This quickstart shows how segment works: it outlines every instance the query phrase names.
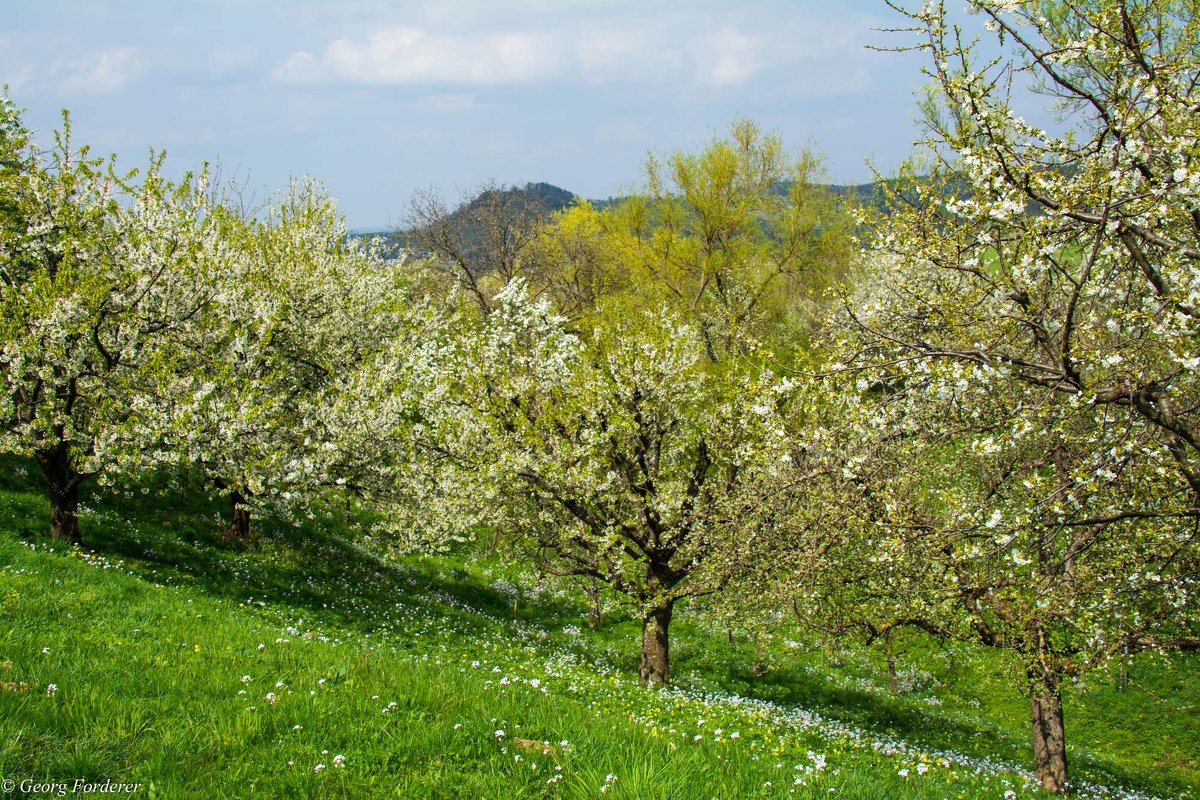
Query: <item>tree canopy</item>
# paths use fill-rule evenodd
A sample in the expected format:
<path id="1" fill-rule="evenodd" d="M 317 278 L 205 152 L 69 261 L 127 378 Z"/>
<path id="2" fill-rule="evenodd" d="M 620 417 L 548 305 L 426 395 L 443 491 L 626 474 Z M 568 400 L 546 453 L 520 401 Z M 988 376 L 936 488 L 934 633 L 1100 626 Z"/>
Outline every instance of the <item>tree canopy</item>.
<path id="1" fill-rule="evenodd" d="M 1026 676 L 1038 778 L 1052 792 L 1068 786 L 1060 683 L 1130 648 L 1196 646 L 1194 599 L 1198 505 L 1196 294 L 1200 272 L 1200 202 L 1196 195 L 1200 148 L 1197 20 L 1193 3 L 1092 0 L 1085 2 L 971 2 L 969 7 L 999 46 L 1016 49 L 1014 58 L 982 58 L 979 38 L 948 19 L 943 3 L 905 12 L 933 81 L 923 110 L 927 142 L 891 189 L 891 213 L 874 221 L 873 264 L 844 307 L 845 348 L 832 358 L 865 405 L 855 428 L 870 445 L 852 463 L 847 496 L 862 498 L 839 571 L 854 574 L 858 609 L 874 606 L 875 626 L 905 621 L 1014 651 Z M 1057 129 L 1042 129 L 1016 113 L 1013 91 L 1023 84 L 1043 94 L 1063 119 Z"/>

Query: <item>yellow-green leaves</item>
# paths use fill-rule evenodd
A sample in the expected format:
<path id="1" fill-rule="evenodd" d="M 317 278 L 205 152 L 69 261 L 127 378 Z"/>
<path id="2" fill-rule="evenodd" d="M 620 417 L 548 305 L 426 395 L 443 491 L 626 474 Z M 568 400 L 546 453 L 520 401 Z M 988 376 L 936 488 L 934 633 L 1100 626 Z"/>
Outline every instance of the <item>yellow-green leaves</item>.
<path id="1" fill-rule="evenodd" d="M 728 138 L 717 138 L 698 153 L 676 153 L 664 159 L 651 158 L 646 166 L 646 194 L 630 198 L 605 216 L 612 243 L 636 279 L 632 291 L 667 304 L 698 327 L 712 361 L 736 354 L 748 336 L 790 343 L 811 332 L 823 288 L 843 274 L 850 262 L 850 217 L 844 203 L 825 190 L 812 186 L 819 173 L 819 161 L 808 151 L 793 159 L 784 151 L 780 138 L 762 133 L 750 120 L 735 122 Z"/>

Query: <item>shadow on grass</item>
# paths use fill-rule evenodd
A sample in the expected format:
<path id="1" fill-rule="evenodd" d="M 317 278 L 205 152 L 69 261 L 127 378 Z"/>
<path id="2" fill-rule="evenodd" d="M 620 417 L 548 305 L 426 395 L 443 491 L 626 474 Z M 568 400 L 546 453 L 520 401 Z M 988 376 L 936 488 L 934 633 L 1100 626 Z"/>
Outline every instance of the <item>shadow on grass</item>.
<path id="1" fill-rule="evenodd" d="M 974 714 L 959 715 L 949 706 L 924 706 L 918 696 L 848 686 L 830 677 L 844 672 L 834 665 L 810 663 L 825 657 L 815 653 L 803 653 L 790 664 L 759 674 L 750 669 L 756 659 L 751 647 L 730 645 L 698 630 L 689 630 L 688 645 L 678 648 L 675 664 L 682 670 L 698 674 L 707 685 L 720 686 L 724 692 L 771 701 L 782 706 L 798 706 L 853 725 L 875 735 L 886 734 L 929 749 L 951 750 L 981 759 L 996 759 L 1032 770 L 1033 758 L 1031 733 L 1023 713 L 1012 727 Z M 1147 782 L 1148 771 L 1121 765 L 1086 752 L 1078 737 L 1072 743 L 1072 704 L 1069 696 L 1065 707 L 1071 777 L 1111 786 L 1147 787 L 1159 794 L 1178 796 L 1194 789 L 1181 769 L 1176 775 L 1154 774 L 1152 784 Z M 1024 712 L 1027 703 L 1014 688 L 1011 695 L 1012 704 Z M 1082 719 L 1077 721 L 1074 736 L 1083 733 Z M 972 667 L 960 664 L 959 669 L 968 670 Z"/>
<path id="2" fill-rule="evenodd" d="M 517 621 L 545 627 L 561 626 L 579 620 L 579 610 L 568 602 L 536 603 L 520 597 L 515 610 L 512 595 L 494 586 L 483 585 L 472 573 L 414 557 L 400 562 L 379 558 L 352 544 L 364 523 L 344 510 L 329 509 L 298 526 L 269 516 L 254 518 L 250 539 L 232 545 L 222 540 L 228 503 L 199 484 L 176 475 L 173 480 L 146 481 L 130 492 L 85 485 L 81 499 L 81 526 L 86 548 L 106 557 L 123 559 L 133 572 L 158 583 L 191 586 L 209 595 L 235 601 L 285 605 L 289 612 L 362 633 L 374 632 L 399 604 L 428 611 L 435 609 L 465 632 Z M 48 542 L 43 529 L 31 530 L 33 520 L 48 520 L 48 507 L 35 469 L 17 458 L 0 465 L 0 525 L 28 540 Z"/>
<path id="3" fill-rule="evenodd" d="M 303 614 L 354 632 L 372 633 L 399 603 L 428 610 L 435 607 L 465 635 L 518 621 L 551 630 L 582 623 L 583 605 L 567 598 L 517 598 L 499 582 L 486 585 L 470 570 L 448 565 L 450 561 L 409 560 L 402 563 L 380 560 L 352 544 L 362 520 L 332 510 L 297 527 L 273 518 L 256 518 L 253 538 L 233 549 L 221 541 L 226 504 L 195 484 L 165 481 L 148 483 L 130 497 L 92 487 L 84 491 L 84 536 L 89 548 L 107 557 L 124 559 L 134 572 L 159 583 L 185 584 L 211 595 L 242 603 L 249 600 L 286 606 L 289 614 Z M 756 656 L 745 646 L 732 646 L 681 620 L 676 626 L 676 672 L 696 672 L 707 686 L 719 686 L 726 692 L 801 707 L 916 744 L 1026 765 L 1032 761 L 1025 731 L 920 705 L 911 697 L 897 697 L 831 682 L 829 667 L 806 669 L 804 659 L 761 675 L 750 671 Z M 19 459 L 0 459 L 0 527 L 36 541 L 44 536 L 30 526 L 48 521 L 48 508 L 37 472 Z M 623 653 L 620 664 L 629 671 L 635 662 L 637 625 L 614 617 L 586 636 L 588 650 L 615 649 Z M 1089 756 L 1072 753 L 1074 775 L 1108 783 L 1144 785 L 1147 776 Z M 1189 787 L 1163 777 L 1156 781 L 1158 791 L 1177 793 Z M 414 649 L 426 646 L 414 639 Z"/>

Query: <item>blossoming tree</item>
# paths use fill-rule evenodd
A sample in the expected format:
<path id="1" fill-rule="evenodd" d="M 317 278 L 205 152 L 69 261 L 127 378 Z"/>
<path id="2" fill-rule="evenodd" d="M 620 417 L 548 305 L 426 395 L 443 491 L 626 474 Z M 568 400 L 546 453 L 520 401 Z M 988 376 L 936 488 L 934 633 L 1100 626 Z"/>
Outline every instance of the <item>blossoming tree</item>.
<path id="1" fill-rule="evenodd" d="M 1199 28 L 1194 3 L 1096 0 L 1080 3 L 975 0 L 968 4 L 1001 45 L 1016 47 L 1016 59 L 980 59 L 979 41 L 949 22 L 942 3 L 906 13 L 929 56 L 933 89 L 925 110 L 929 145 L 892 186 L 892 214 L 879 223 L 873 291 L 847 304 L 846 320 L 855 342 L 843 360 L 868 402 L 859 418 L 863 441 L 876 444 L 847 463 L 848 496 L 858 497 L 856 532 L 829 554 L 851 578 L 827 586 L 859 615 L 872 608 L 870 630 L 910 623 L 1016 653 L 1029 698 L 1036 773 L 1045 789 L 1062 792 L 1068 784 L 1061 694 L 1065 680 L 1128 650 L 1195 646 L 1196 519 L 1200 517 L 1197 292 L 1200 288 L 1200 92 L 1197 81 Z M 1024 85 L 1052 96 L 1063 120 L 1057 133 L 1030 123 L 1015 112 L 1012 87 Z"/>
<path id="2" fill-rule="evenodd" d="M 181 362 L 173 402 L 160 404 L 163 428 L 172 431 L 163 456 L 194 466 L 230 497 L 232 511 L 226 537 L 234 541 L 249 535 L 251 509 L 265 506 L 288 518 L 304 513 L 321 488 L 380 489 L 378 474 L 405 447 L 384 437 L 386 414 L 404 392 L 386 377 L 405 361 L 394 357 L 403 346 L 412 318 L 403 261 L 385 262 L 370 245 L 347 238 L 343 220 L 325 190 L 311 180 L 298 180 L 273 200 L 259 220 L 226 213 L 222 234 L 229 250 L 221 284 L 202 323 L 192 327 L 187 357 Z"/>
<path id="3" fill-rule="evenodd" d="M 172 338 L 206 306 L 214 292 L 209 276 L 222 257 L 220 240 L 215 237 L 203 175 L 173 185 L 159 174 L 161 158 L 155 157 L 143 173 L 120 174 L 113 163 L 90 157 L 87 148 L 74 148 L 67 123 L 48 153 L 33 147 L 8 99 L 0 97 L 4 198 L 0 253 L 0 449 L 33 456 L 45 477 L 51 508 L 50 535 L 79 543 L 78 502 L 80 483 L 111 468 L 113 464 L 154 447 L 155 433 L 139 411 L 146 407 L 144 387 L 172 369 Z"/>
<path id="4" fill-rule="evenodd" d="M 1139 651 L 1198 645 L 1196 578 L 1200 562 L 1189 504 L 1179 493 L 1167 460 L 1153 457 L 1156 445 L 1151 428 L 1117 430 L 1103 408 L 1057 402 L 1011 378 L 947 361 L 890 372 L 860 363 L 856 381 L 885 383 L 844 406 L 847 439 L 838 450 L 845 458 L 838 480 L 824 492 L 840 530 L 816 553 L 809 549 L 789 579 L 807 587 L 797 606 L 806 618 L 826 630 L 885 640 L 905 627 L 996 649 L 1028 697 L 1035 770 L 1044 787 L 1060 792 L 1067 783 L 1063 691 L 1095 669 Z M 874 356 L 896 359 L 896 350 Z"/>
<path id="5" fill-rule="evenodd" d="M 585 576 L 606 582 L 639 605 L 644 628 L 638 677 L 645 684 L 669 682 L 669 627 L 677 601 L 721 590 L 730 573 L 742 566 L 772 507 L 764 501 L 784 475 L 790 455 L 779 412 L 784 392 L 770 375 L 747 368 L 709 369 L 698 331 L 666 314 L 607 321 L 587 340 L 569 333 L 546 301 L 532 302 L 519 282 L 497 295 L 497 307 L 468 331 L 435 347 L 447 389 L 438 425 L 437 446 L 452 471 L 455 490 L 439 515 L 454 531 L 484 522 L 518 531 L 539 549 L 542 567 L 555 574 Z"/>
<path id="6" fill-rule="evenodd" d="M 1194 505 L 1200 503 L 1198 387 L 1200 356 L 1195 347 L 1200 286 L 1200 149 L 1198 21 L 1194 4 L 1169 0 L 1134 3 L 1123 0 L 1094 0 L 1080 4 L 1004 1 L 970 3 L 1001 44 L 1016 46 L 1020 60 L 977 63 L 976 42 L 948 23 L 940 3 L 909 14 L 924 39 L 920 47 L 929 52 L 935 100 L 928 105 L 929 159 L 907 168 L 893 195 L 895 209 L 875 242 L 879 252 L 894 254 L 902 264 L 927 263 L 935 272 L 918 292 L 897 288 L 913 302 L 903 319 L 912 331 L 896 341 L 912 357 L 945 359 L 1003 369 L 1022 382 L 1057 394 L 1063 402 L 1107 406 L 1128 425 L 1151 425 Z M 1056 134 L 1027 122 L 1014 111 L 1009 88 L 1018 79 L 1052 96 L 1066 126 Z"/>

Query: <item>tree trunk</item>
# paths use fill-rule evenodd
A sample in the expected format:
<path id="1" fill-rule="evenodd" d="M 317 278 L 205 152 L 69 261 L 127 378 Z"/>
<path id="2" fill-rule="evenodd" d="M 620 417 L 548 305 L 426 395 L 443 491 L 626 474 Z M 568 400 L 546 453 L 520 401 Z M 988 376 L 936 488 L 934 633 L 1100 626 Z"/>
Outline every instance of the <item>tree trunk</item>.
<path id="1" fill-rule="evenodd" d="M 45 479 L 51 509 L 49 534 L 52 539 L 64 540 L 79 546 L 82 542 L 78 518 L 79 488 L 83 478 L 71 464 L 67 445 L 61 444 L 52 448 L 37 451 L 35 455 Z"/>
<path id="2" fill-rule="evenodd" d="M 588 601 L 588 609 L 587 624 L 588 628 L 593 630 L 603 623 L 604 615 L 601 600 L 601 594 L 598 580 L 592 576 L 586 585 L 585 590 Z"/>
<path id="3" fill-rule="evenodd" d="M 891 694 L 895 695 L 899 694 L 899 688 L 894 645 L 892 637 L 892 631 L 889 627 L 885 635 L 886 647 L 886 665 L 887 669 L 889 690 Z"/>
<path id="4" fill-rule="evenodd" d="M 826 663 L 834 667 L 839 667 L 843 664 L 833 636 L 826 632 L 822 634 L 822 641 L 821 645 Z"/>
<path id="5" fill-rule="evenodd" d="M 768 664 L 766 658 L 766 653 L 763 640 L 756 634 L 751 634 L 749 637 L 754 647 L 755 653 L 755 657 L 750 669 L 752 675 L 759 677 L 766 675 L 769 670 Z"/>
<path id="6" fill-rule="evenodd" d="M 673 601 L 667 601 L 664 605 L 658 606 L 643 616 L 643 636 L 638 675 L 640 685 L 669 685 L 669 647 L 668 632 L 673 610 Z"/>
<path id="7" fill-rule="evenodd" d="M 223 534 L 224 542 L 232 544 L 246 542 L 250 536 L 251 511 L 246 502 L 246 498 L 240 491 L 234 490 L 229 493 L 231 507 L 230 522 Z"/>
<path id="8" fill-rule="evenodd" d="M 1034 750 L 1035 774 L 1044 791 L 1054 793 L 1065 793 L 1067 780 L 1067 766 L 1063 715 L 1058 675 L 1049 674 L 1030 682 L 1030 708 Z"/>

